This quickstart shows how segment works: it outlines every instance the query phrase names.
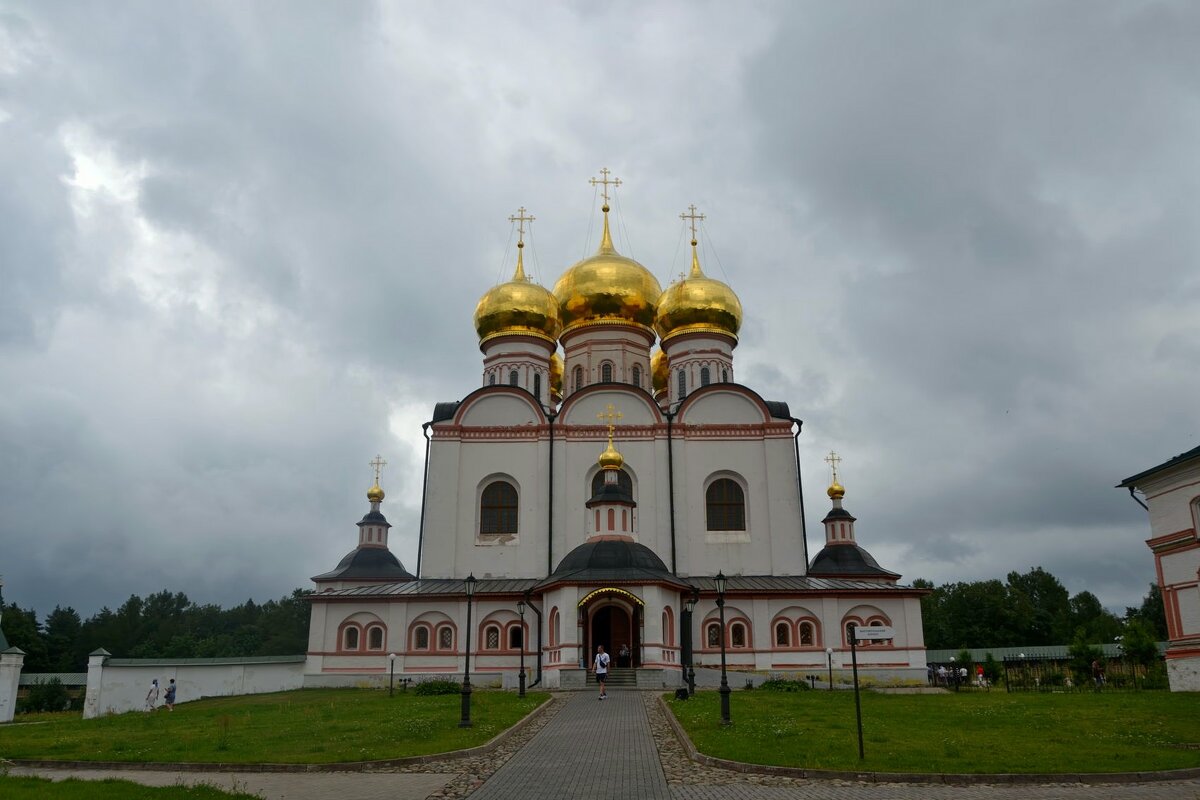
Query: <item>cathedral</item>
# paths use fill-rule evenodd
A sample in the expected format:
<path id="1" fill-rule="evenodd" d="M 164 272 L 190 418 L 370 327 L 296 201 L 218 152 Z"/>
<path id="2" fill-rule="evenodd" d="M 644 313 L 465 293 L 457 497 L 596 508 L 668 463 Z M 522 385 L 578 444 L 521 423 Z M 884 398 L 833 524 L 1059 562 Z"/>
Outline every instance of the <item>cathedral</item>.
<path id="1" fill-rule="evenodd" d="M 425 428 L 427 447 L 417 562 L 412 573 L 390 552 L 378 466 L 354 547 L 333 570 L 314 576 L 306 683 L 354 682 L 374 676 L 461 676 L 467 666 L 475 679 L 512 685 L 523 661 L 530 685 L 564 689 L 583 685 L 591 654 L 602 644 L 631 685 L 653 688 L 678 686 L 688 666 L 717 668 L 723 650 L 729 669 L 801 674 L 850 667 L 850 629 L 876 626 L 890 638 L 865 639 L 856 645 L 859 668 L 884 679 L 926 677 L 919 590 L 904 585 L 856 542 L 855 519 L 845 507 L 834 453 L 822 549 L 809 559 L 799 464 L 800 424 L 784 401 L 768 400 L 737 380 L 735 352 L 744 311 L 729 285 L 705 275 L 697 252 L 696 208 L 682 215 L 692 231 L 690 273 L 664 289 L 648 268 L 616 251 L 609 229 L 610 191 L 621 182 L 601 170 L 602 230 L 598 251 L 564 271 L 551 292 L 528 278 L 523 267 L 525 209 L 511 218 L 520 230 L 514 275 L 482 295 L 473 317 L 483 361 L 480 385 L 460 400 L 437 403 Z"/>

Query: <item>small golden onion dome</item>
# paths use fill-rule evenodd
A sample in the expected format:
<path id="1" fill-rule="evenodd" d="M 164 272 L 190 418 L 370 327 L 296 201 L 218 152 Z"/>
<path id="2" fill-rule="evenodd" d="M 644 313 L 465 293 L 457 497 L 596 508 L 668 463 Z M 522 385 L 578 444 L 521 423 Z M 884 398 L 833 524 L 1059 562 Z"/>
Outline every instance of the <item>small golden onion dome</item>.
<path id="1" fill-rule="evenodd" d="M 367 493 L 367 497 L 370 502 L 375 503 L 382 502 L 385 496 L 384 492 L 377 481 L 372 487 L 370 487 Z"/>
<path id="2" fill-rule="evenodd" d="M 562 357 L 556 352 L 551 355 L 549 363 L 549 380 L 551 392 L 561 396 L 564 370 L 564 363 Z"/>
<path id="3" fill-rule="evenodd" d="M 652 356 L 650 361 L 652 381 L 652 390 L 656 394 L 667 389 L 668 378 L 668 360 L 664 351 L 658 348 Z"/>
<path id="4" fill-rule="evenodd" d="M 841 500 L 845 494 L 845 490 L 843 486 L 835 480 L 829 487 L 827 490 L 827 495 L 832 499 Z"/>
<path id="5" fill-rule="evenodd" d="M 633 323 L 649 328 L 653 325 L 658 299 L 662 293 L 657 279 L 641 264 L 618 253 L 613 246 L 608 223 L 608 205 L 602 207 L 604 214 L 604 224 L 601 244 L 596 254 L 573 265 L 558 280 L 553 291 L 558 303 L 559 314 L 565 331 L 585 324 L 604 322 Z"/>
<path id="6" fill-rule="evenodd" d="M 599 457 L 598 462 L 602 469 L 611 470 L 621 469 L 623 465 L 623 458 L 620 453 L 616 450 L 611 440 L 610 440 L 605 450 Z"/>
<path id="7" fill-rule="evenodd" d="M 474 323 L 481 344 L 494 337 L 502 335 L 520 334 L 531 335 L 555 342 L 561 331 L 558 302 L 547 289 L 529 280 L 524 273 L 521 251 L 519 248 L 517 266 L 513 279 L 492 288 L 479 300 L 474 315 Z"/>
<path id="8" fill-rule="evenodd" d="M 736 338 L 742 322 L 742 306 L 737 296 L 729 286 L 722 282 L 708 277 L 701 270 L 696 249 L 697 242 L 692 240 L 693 254 L 691 272 L 687 277 L 669 286 L 659 299 L 655 328 L 663 342 L 672 336 L 687 332 L 708 332 L 723 333 Z"/>

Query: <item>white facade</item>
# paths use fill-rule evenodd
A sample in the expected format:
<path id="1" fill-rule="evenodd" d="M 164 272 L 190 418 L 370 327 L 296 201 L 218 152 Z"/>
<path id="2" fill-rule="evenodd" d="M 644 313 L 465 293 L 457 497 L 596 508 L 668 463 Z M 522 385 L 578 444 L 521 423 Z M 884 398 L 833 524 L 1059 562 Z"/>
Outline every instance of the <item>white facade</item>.
<path id="1" fill-rule="evenodd" d="M 1122 487 L 1141 490 L 1145 496 L 1150 518 L 1151 537 L 1146 543 L 1154 554 L 1158 582 L 1161 588 L 1168 632 L 1166 659 L 1170 684 L 1172 691 L 1200 691 L 1200 541 L 1197 536 L 1200 525 L 1200 448 L 1195 448 L 1161 465 L 1124 481 Z"/>
<path id="2" fill-rule="evenodd" d="M 801 505 L 796 443 L 800 428 L 784 403 L 768 403 L 751 388 L 734 383 L 734 358 L 741 307 L 729 288 L 704 277 L 694 256 L 692 277 L 699 290 L 677 292 L 669 330 L 646 323 L 659 298 L 644 294 L 657 283 L 640 266 L 612 250 L 606 216 L 602 250 L 568 270 L 555 289 L 560 307 L 536 317 L 556 332 L 561 312 L 562 387 L 549 386 L 553 337 L 529 334 L 531 291 L 518 292 L 524 304 L 510 315 L 526 326 L 507 334 L 492 321 L 506 318 L 498 293 L 482 300 L 483 385 L 456 403 L 440 403 L 431 422 L 420 553 L 414 579 L 386 581 L 369 576 L 322 575 L 313 602 L 307 671 L 312 675 L 370 675 L 394 669 L 404 675 L 462 673 L 469 644 L 471 673 L 514 673 L 523 652 L 527 665 L 548 686 L 581 685 L 580 668 L 601 643 L 613 653 L 618 669 L 637 669 L 638 685 L 677 685 L 692 637 L 695 665 L 716 665 L 723 636 L 731 668 L 795 671 L 826 668 L 829 647 L 835 668 L 849 664 L 846 623 L 890 625 L 896 639 L 860 647 L 859 662 L 867 668 L 924 680 L 925 663 L 919 601 L 922 591 L 896 584 L 900 575 L 880 569 L 852 539 L 842 544 L 860 554 L 861 569 L 827 558 L 820 576 L 811 576 Z M 619 454 L 621 481 L 602 491 L 598 459 L 611 438 Z M 651 385 L 651 348 L 665 341 L 667 386 Z M 719 631 L 713 575 L 729 575 L 724 632 Z M 702 296 L 724 306 L 723 316 L 704 317 L 712 309 L 687 307 L 687 298 Z M 478 579 L 468 628 L 465 579 Z M 684 605 L 698 592 L 691 620 Z M 523 623 L 516 610 L 521 600 L 528 604 Z"/>

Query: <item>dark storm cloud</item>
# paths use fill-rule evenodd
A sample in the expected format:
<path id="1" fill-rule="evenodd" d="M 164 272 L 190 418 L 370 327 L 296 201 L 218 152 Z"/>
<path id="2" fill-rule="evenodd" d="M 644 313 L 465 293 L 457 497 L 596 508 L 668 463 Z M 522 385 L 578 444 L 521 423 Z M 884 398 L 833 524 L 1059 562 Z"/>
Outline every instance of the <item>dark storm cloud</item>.
<path id="1" fill-rule="evenodd" d="M 1152 573 L 1145 516 L 1111 484 L 1195 444 L 1200 288 L 1196 263 L 1197 13 L 1189 4 L 786 4 L 686 7 L 668 3 L 502 9 L 371 4 L 24 4 L 0 15 L 0 540 L 9 596 L 43 611 L 64 602 L 91 609 L 165 587 L 219 603 L 282 594 L 329 567 L 352 545 L 374 452 L 383 452 L 394 550 L 413 567 L 423 441 L 419 429 L 435 401 L 463 396 L 478 381 L 479 355 L 469 318 L 479 294 L 513 269 L 506 217 L 523 203 L 537 216 L 527 265 L 546 286 L 597 242 L 588 176 L 605 163 L 627 180 L 617 200 L 619 247 L 648 264 L 664 284 L 687 265 L 677 213 L 694 201 L 708 214 L 702 255 L 707 272 L 733 284 L 746 309 L 737 376 L 801 416 L 811 547 L 819 547 L 825 451 L 841 450 L 862 542 L 889 567 L 940 581 L 984 577 L 1041 564 L 1112 605 L 1134 604 Z"/>

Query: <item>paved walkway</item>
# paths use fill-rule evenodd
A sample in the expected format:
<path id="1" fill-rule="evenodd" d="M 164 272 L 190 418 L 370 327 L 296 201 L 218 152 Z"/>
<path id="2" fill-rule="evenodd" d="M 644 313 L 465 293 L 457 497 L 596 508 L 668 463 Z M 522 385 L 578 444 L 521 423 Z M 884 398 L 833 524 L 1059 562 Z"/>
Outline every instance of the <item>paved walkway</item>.
<path id="1" fill-rule="evenodd" d="M 489 754 L 456 761 L 449 760 L 414 766 L 411 770 L 345 773 L 186 773 L 155 771 L 56 770 L 13 768 L 13 774 L 36 774 L 44 777 L 119 778 L 154 785 L 200 782 L 256 794 L 268 800 L 384 800 L 417 800 L 468 797 L 472 800 L 648 799 L 675 800 L 977 800 L 1200 800 L 1200 780 L 1136 784 L 1092 785 L 1073 784 L 952 786 L 912 784 L 863 784 L 846 781 L 809 780 L 736 773 L 691 762 L 675 738 L 655 701 L 656 693 L 614 690 L 607 701 L 598 701 L 593 691 L 560 696 L 553 707 Z"/>

